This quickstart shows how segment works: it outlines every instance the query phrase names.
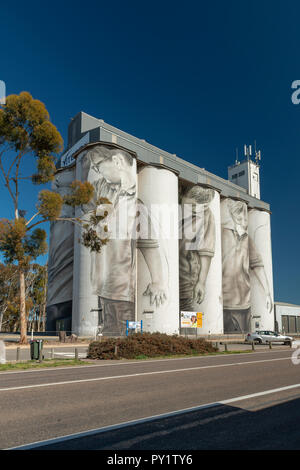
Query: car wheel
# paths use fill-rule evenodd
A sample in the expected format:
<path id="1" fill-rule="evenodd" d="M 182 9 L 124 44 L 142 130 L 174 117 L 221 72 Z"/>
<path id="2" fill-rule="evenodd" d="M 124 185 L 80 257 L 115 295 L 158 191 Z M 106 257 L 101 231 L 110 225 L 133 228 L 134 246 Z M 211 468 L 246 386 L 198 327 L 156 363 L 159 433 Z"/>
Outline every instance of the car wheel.
<path id="1" fill-rule="evenodd" d="M 253 343 L 258 344 L 262 344 L 262 340 L 261 339 L 257 339 L 253 341 L 255 342 Z"/>

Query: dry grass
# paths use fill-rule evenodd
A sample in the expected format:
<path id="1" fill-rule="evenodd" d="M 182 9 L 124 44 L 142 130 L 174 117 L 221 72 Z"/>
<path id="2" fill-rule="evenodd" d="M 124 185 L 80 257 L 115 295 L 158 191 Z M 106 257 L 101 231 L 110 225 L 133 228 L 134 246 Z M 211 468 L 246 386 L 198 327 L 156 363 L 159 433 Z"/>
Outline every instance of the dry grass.
<path id="1" fill-rule="evenodd" d="M 86 361 L 77 360 L 73 359 L 56 359 L 52 360 L 46 359 L 41 362 L 35 361 L 27 361 L 15 363 L 9 362 L 5 364 L 0 364 L 0 371 L 17 370 L 22 370 L 53 367 L 88 365 Z"/>

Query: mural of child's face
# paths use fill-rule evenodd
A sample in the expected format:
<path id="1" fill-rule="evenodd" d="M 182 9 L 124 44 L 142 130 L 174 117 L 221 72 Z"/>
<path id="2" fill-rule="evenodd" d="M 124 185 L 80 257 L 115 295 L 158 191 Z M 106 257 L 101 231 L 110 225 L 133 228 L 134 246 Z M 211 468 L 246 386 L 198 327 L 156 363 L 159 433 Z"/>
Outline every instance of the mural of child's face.
<path id="1" fill-rule="evenodd" d="M 104 160 L 98 164 L 99 171 L 103 176 L 106 180 L 114 184 L 121 184 L 122 173 L 125 173 L 130 170 L 128 163 L 124 159 L 123 155 L 117 153 L 117 154 L 113 155 L 111 159 Z"/>
<path id="2" fill-rule="evenodd" d="M 106 180 L 112 183 L 117 184 L 121 182 L 121 180 L 120 171 L 118 167 L 112 159 L 108 159 L 103 161 L 98 165 L 98 169 L 99 171 Z"/>

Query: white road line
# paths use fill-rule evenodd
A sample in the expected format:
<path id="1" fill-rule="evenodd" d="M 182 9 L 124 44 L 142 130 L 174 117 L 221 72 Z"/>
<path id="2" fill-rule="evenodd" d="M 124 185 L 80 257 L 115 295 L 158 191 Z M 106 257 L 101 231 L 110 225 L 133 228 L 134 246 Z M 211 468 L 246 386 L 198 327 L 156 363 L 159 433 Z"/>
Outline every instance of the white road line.
<path id="1" fill-rule="evenodd" d="M 75 353 L 69 352 L 71 353 L 57 352 L 53 354 L 55 355 L 53 356 L 59 356 L 73 358 L 75 357 Z M 79 353 L 78 356 L 80 358 L 86 358 L 86 354 L 84 353 Z"/>
<path id="2" fill-rule="evenodd" d="M 82 438 L 97 434 L 124 428 L 157 420 L 164 419 L 186 413 L 198 411 L 209 408 L 213 408 L 221 405 L 225 405 L 258 397 L 280 392 L 293 389 L 300 387 L 300 383 L 282 387 L 263 391 L 219 401 L 188 408 L 178 410 L 167 413 L 160 414 L 135 420 L 124 422 L 79 433 L 75 433 L 46 440 L 35 442 L 21 446 L 7 449 L 6 450 L 22 449 L 23 450 L 30 449 L 51 444 L 59 443 L 77 438 Z"/>
<path id="3" fill-rule="evenodd" d="M 163 374 L 172 373 L 192 371 L 206 369 L 218 368 L 223 367 L 228 367 L 254 364 L 270 362 L 286 360 L 291 360 L 289 356 L 288 358 L 280 358 L 264 360 L 224 364 L 218 365 L 202 366 L 187 368 L 166 370 L 162 371 L 143 372 L 139 373 L 113 376 L 92 378 L 88 379 L 80 379 L 60 382 L 56 382 L 41 384 L 36 384 L 12 387 L 0 388 L 0 392 L 21 390 L 33 388 L 47 387 L 51 386 L 66 385 L 80 383 L 84 383 L 118 379 L 136 377 L 143 376 Z"/>
<path id="4" fill-rule="evenodd" d="M 159 359 L 143 360 L 126 362 L 120 361 L 111 363 L 109 359 L 105 364 L 94 364 L 73 366 L 63 367 L 52 367 L 46 368 L 25 370 L 13 371 L 6 371 L 0 372 L 0 376 L 7 374 L 16 374 L 44 372 L 63 370 L 81 369 L 88 368 L 122 366 L 136 364 L 143 364 L 175 361 L 184 360 L 202 359 L 223 358 L 227 358 L 232 355 L 235 356 L 249 356 L 249 354 L 252 356 L 262 354 L 270 354 L 290 351 L 290 349 L 280 349 L 282 350 L 263 351 L 246 353 L 224 354 L 219 355 L 219 354 L 204 355 L 173 358 Z"/>

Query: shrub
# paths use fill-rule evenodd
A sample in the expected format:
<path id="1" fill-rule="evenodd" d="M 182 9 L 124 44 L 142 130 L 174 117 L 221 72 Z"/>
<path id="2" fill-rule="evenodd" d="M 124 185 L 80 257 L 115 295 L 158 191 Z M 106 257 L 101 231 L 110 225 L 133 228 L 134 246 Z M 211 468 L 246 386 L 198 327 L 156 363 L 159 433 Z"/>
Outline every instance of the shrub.
<path id="1" fill-rule="evenodd" d="M 122 359 L 120 358 L 133 359 L 139 357 L 154 357 L 170 355 L 181 355 L 204 354 L 218 351 L 212 344 L 202 339 L 191 339 L 175 335 L 171 336 L 163 333 L 136 333 L 127 337 L 117 338 L 104 338 L 100 341 L 94 341 L 90 343 L 87 357 L 91 359 Z"/>

